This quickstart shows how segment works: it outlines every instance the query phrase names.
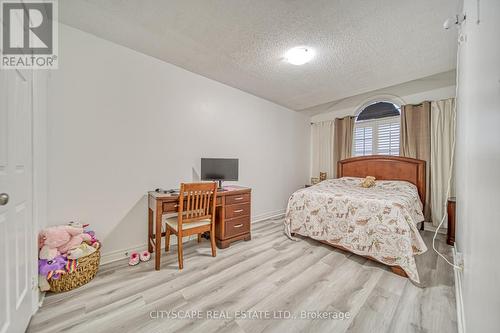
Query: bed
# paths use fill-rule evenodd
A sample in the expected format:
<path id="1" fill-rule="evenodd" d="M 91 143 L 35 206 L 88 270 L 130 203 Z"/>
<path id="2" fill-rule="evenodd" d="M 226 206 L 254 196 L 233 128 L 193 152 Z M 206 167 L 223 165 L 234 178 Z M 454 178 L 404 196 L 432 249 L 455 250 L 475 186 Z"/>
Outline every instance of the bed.
<path id="1" fill-rule="evenodd" d="M 337 179 L 329 179 L 310 187 L 296 191 L 289 199 L 285 220 L 285 233 L 292 238 L 296 234 L 314 239 L 388 265 L 397 274 L 406 276 L 415 282 L 420 283 L 414 256 L 427 251 L 426 246 L 418 231 L 418 223 L 424 222 L 423 205 L 425 194 L 425 161 L 408 158 L 388 156 L 364 156 L 343 160 L 338 163 Z M 363 188 L 360 184 L 365 176 L 373 176 L 377 179 L 375 187 Z"/>

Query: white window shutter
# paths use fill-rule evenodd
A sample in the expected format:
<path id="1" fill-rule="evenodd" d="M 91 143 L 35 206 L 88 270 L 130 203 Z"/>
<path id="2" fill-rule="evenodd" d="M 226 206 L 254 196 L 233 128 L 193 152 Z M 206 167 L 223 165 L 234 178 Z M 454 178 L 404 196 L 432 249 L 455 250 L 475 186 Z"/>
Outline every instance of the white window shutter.
<path id="1" fill-rule="evenodd" d="M 354 129 L 353 156 L 359 156 L 372 155 L 376 154 L 383 155 L 399 155 L 400 125 L 400 117 L 398 116 L 356 122 Z"/>
<path id="2" fill-rule="evenodd" d="M 355 128 L 354 139 L 354 156 L 358 156 L 371 155 L 373 152 L 373 128 L 368 126 L 364 127 L 359 127 Z"/>

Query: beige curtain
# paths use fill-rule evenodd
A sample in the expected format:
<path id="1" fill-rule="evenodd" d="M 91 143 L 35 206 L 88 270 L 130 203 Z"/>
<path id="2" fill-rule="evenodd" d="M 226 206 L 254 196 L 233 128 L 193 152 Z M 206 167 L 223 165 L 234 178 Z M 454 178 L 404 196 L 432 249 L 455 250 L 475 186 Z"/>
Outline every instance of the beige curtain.
<path id="1" fill-rule="evenodd" d="M 337 163 L 338 161 L 351 157 L 352 155 L 353 138 L 354 122 L 355 122 L 354 117 L 349 116 L 335 119 L 334 130 L 334 153 L 333 151 L 334 161 L 333 159 L 335 176 L 336 178 Z"/>
<path id="2" fill-rule="evenodd" d="M 312 173 L 311 177 L 319 177 L 319 172 L 326 172 L 328 178 L 334 178 L 335 176 L 334 172 L 333 157 L 334 133 L 334 121 L 325 121 L 318 123 L 313 123 L 311 131 L 312 139 L 312 165 L 311 167 Z"/>
<path id="3" fill-rule="evenodd" d="M 433 191 L 431 199 L 432 211 L 432 222 L 434 226 L 438 226 L 446 211 L 448 182 L 451 175 L 451 184 L 449 196 L 453 197 L 455 192 L 454 185 L 454 175 L 449 171 L 452 165 L 453 153 L 453 143 L 455 140 L 455 125 L 456 119 L 455 98 L 431 102 L 431 162 L 430 166 L 431 170 L 431 187 Z M 443 224 L 444 228 L 448 225 Z"/>
<path id="4" fill-rule="evenodd" d="M 426 161 L 426 192 L 425 207 L 424 211 L 425 221 L 431 221 L 431 193 L 430 178 L 431 180 L 430 163 L 431 152 L 430 143 L 430 102 L 424 102 L 417 105 L 406 105 L 402 106 L 401 111 L 400 149 L 400 155 L 404 157 L 409 157 L 424 160 Z"/>

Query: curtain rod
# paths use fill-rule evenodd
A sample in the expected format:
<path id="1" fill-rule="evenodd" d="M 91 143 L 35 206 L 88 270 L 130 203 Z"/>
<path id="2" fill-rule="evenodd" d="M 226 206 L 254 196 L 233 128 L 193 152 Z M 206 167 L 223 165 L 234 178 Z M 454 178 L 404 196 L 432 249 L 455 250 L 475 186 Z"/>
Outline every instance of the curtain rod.
<path id="1" fill-rule="evenodd" d="M 328 120 L 329 119 L 315 122 L 310 122 L 310 125 L 317 124 L 315 123 L 320 123 L 326 121 L 333 121 L 337 119 L 342 119 L 348 117 L 352 119 L 355 118 L 357 118 L 357 116 L 347 116 L 340 118 L 336 118 Z"/>

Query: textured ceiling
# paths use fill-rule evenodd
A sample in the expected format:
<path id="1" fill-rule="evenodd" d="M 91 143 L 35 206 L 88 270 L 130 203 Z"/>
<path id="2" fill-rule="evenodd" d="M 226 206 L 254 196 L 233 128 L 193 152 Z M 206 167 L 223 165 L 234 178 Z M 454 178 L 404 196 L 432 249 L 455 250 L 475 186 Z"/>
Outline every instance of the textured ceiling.
<path id="1" fill-rule="evenodd" d="M 59 2 L 59 17 L 61 22 L 184 68 L 191 71 L 296 110 L 300 110 L 335 100 L 454 69 L 456 54 L 456 29 L 445 31 L 442 27 L 443 21 L 457 12 L 458 0 L 262 0 L 65 0 Z M 316 49 L 317 57 L 304 66 L 294 66 L 281 60 L 288 48 L 306 44 Z"/>

